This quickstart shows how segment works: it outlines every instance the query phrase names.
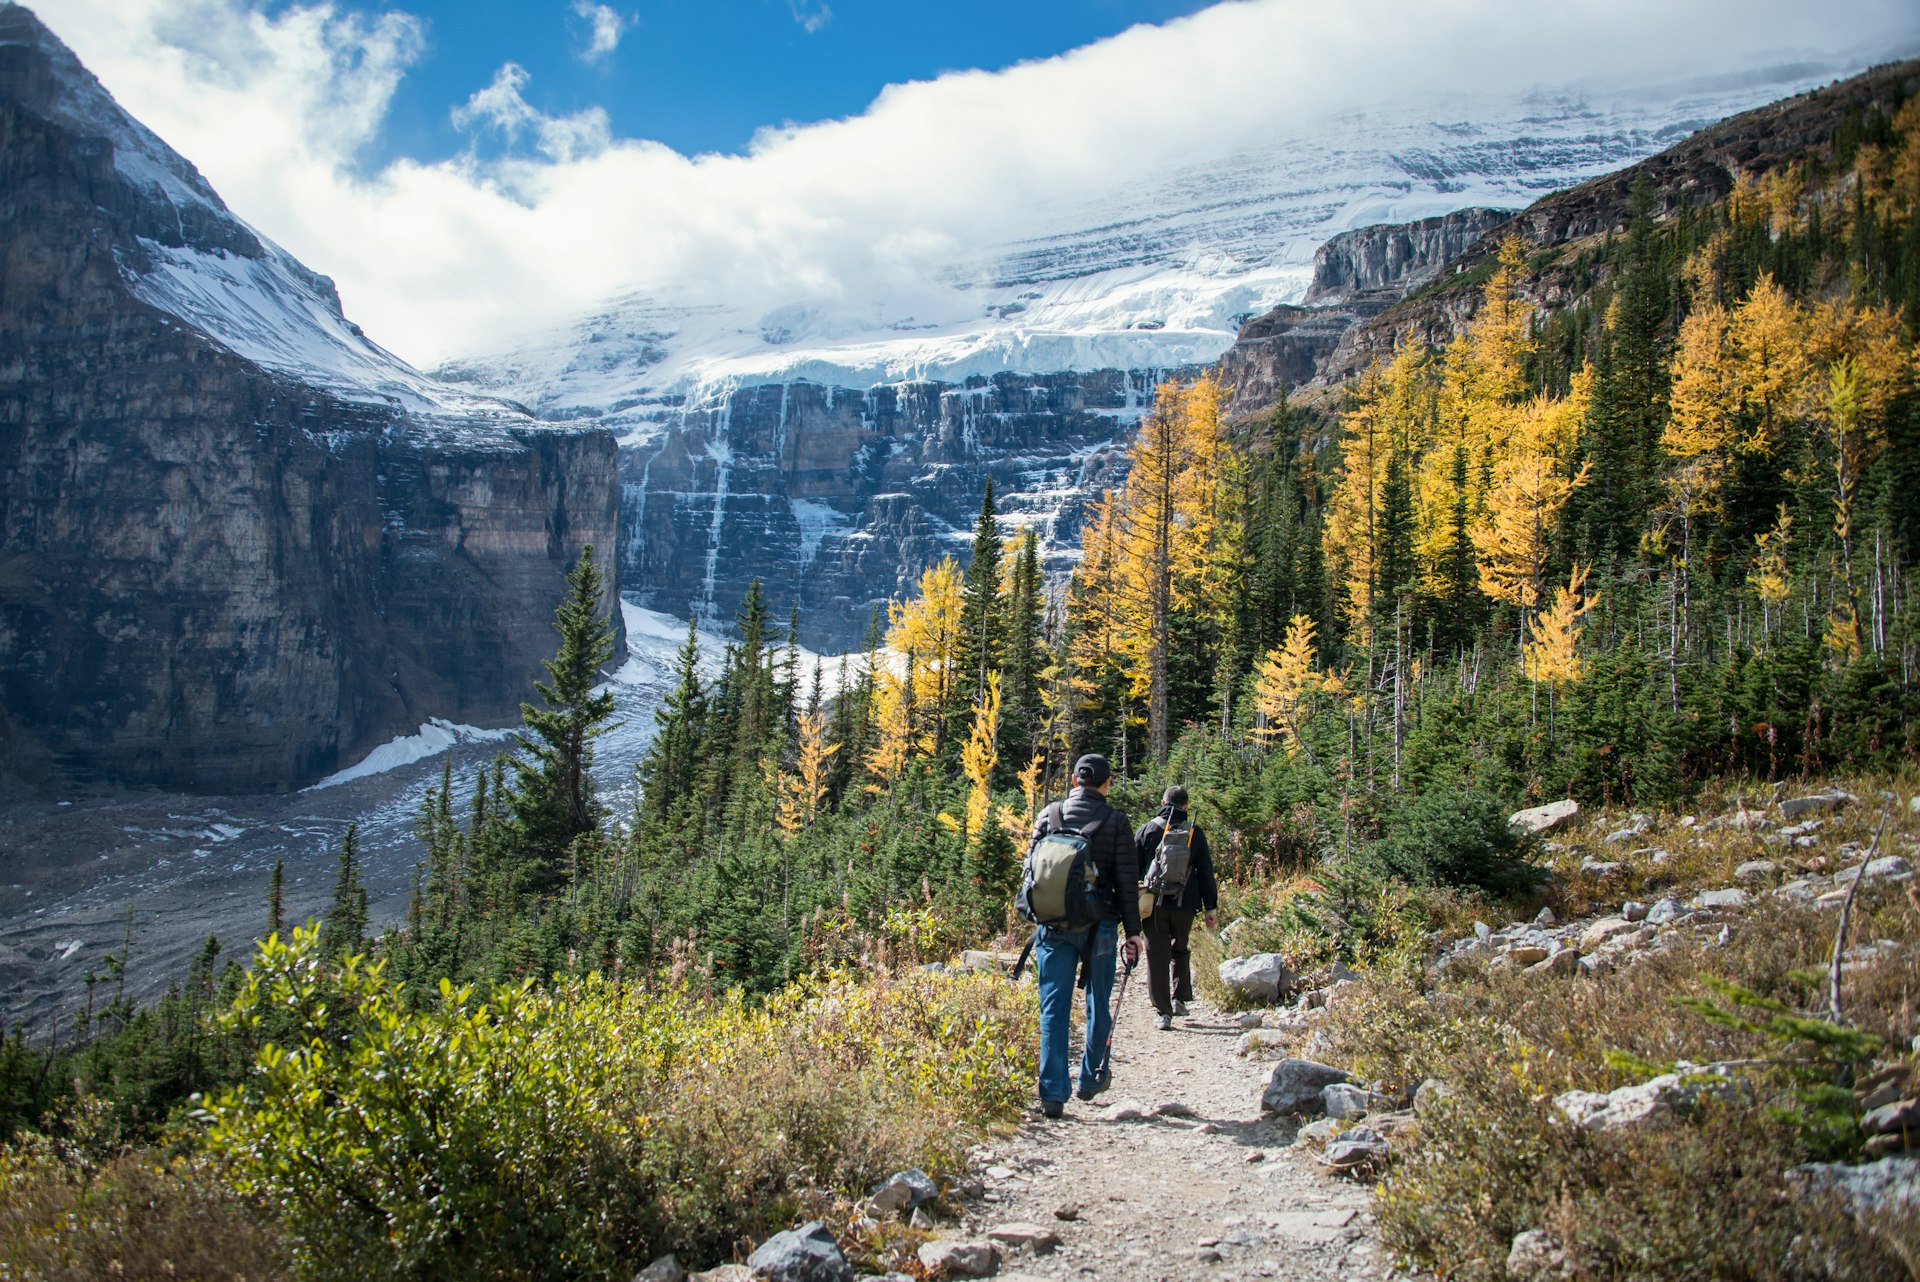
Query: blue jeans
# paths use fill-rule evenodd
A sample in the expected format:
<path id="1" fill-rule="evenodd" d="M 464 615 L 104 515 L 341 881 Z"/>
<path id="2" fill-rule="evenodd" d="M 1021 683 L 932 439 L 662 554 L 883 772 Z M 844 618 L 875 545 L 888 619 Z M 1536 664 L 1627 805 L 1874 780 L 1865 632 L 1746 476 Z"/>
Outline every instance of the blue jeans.
<path id="1" fill-rule="evenodd" d="M 1115 979 L 1119 923 L 1104 920 L 1084 932 L 1067 933 L 1040 926 L 1034 952 L 1040 999 L 1039 1096 L 1045 1102 L 1065 1102 L 1069 1096 L 1070 1021 L 1077 975 L 1084 955 L 1090 958 L 1090 973 L 1086 991 L 1086 1036 L 1079 1072 L 1079 1087 L 1087 1090 L 1103 1083 L 1111 1073 L 1106 1053 L 1111 1023 L 1110 1000 Z"/>

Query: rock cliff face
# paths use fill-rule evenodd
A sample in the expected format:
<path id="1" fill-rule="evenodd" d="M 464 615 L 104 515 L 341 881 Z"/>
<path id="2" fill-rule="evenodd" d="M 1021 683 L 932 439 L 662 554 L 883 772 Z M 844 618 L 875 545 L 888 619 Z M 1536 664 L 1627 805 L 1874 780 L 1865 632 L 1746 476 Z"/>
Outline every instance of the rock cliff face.
<path id="1" fill-rule="evenodd" d="M 992 477 L 1004 527 L 1036 529 L 1059 569 L 1076 546 L 1081 502 L 1122 475 L 1125 428 L 1148 408 L 1158 372 L 979 377 L 963 385 L 911 383 L 847 390 L 809 382 L 767 383 L 725 391 L 706 407 L 682 407 L 622 450 L 623 517 L 622 576 L 630 594 L 655 609 L 729 624 L 751 578 L 759 576 L 777 613 L 797 602 L 807 644 L 827 651 L 859 647 L 873 607 L 909 593 L 921 572 L 947 554 L 965 562 L 985 482 Z"/>
<path id="2" fill-rule="evenodd" d="M 1243 417 L 1266 409 L 1286 391 L 1312 381 L 1353 330 L 1434 279 L 1442 269 L 1492 229 L 1502 226 L 1512 215 L 1504 210 L 1470 208 L 1439 217 L 1362 228 L 1331 238 L 1315 252 L 1313 280 L 1300 306 L 1281 306 L 1249 321 L 1219 365 L 1223 377 L 1234 390 L 1227 409 L 1230 416 Z"/>
<path id="3" fill-rule="evenodd" d="M 0 484 L 0 768 L 30 779 L 90 777 L 201 791 L 271 791 L 311 781 L 431 716 L 494 722 L 510 718 L 552 644 L 549 618 L 579 544 L 613 545 L 619 498 L 611 435 L 541 428 L 512 405 L 437 393 L 429 382 L 367 341 L 340 313 L 331 285 L 235 220 L 194 169 L 125 114 L 26 9 L 0 5 Z"/>

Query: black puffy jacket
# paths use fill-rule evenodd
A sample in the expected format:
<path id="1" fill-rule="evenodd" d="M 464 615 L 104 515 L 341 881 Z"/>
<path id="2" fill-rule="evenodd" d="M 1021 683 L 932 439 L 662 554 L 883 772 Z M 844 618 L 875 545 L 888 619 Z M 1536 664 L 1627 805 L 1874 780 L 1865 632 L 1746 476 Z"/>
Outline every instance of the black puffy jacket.
<path id="1" fill-rule="evenodd" d="M 1076 787 L 1057 805 L 1065 826 L 1085 835 L 1098 874 L 1100 901 L 1104 917 L 1123 922 L 1128 937 L 1141 933 L 1138 900 L 1139 867 L 1133 833 L 1127 818 L 1093 788 Z M 1030 839 L 1029 854 L 1041 837 L 1054 830 L 1052 823 L 1055 805 L 1042 810 Z"/>

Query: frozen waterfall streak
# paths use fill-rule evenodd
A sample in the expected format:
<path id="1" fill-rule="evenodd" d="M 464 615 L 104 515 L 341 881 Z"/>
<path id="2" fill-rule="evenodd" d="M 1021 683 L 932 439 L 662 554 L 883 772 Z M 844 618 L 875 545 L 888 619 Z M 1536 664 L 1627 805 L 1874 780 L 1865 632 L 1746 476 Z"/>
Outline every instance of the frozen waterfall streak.
<path id="1" fill-rule="evenodd" d="M 715 494 L 709 531 L 702 600 L 697 617 L 712 620 L 717 617 L 715 589 L 733 455 L 730 438 L 730 424 L 733 389 L 729 383 L 722 386 L 720 405 L 711 414 L 712 431 L 707 448 L 708 456 L 716 462 Z"/>
<path id="2" fill-rule="evenodd" d="M 633 513 L 630 519 L 621 564 L 639 566 L 645 545 L 645 521 L 651 465 L 665 448 L 662 443 L 648 455 L 642 469 L 640 481 L 633 499 Z M 638 583 L 623 587 L 623 593 L 629 589 L 638 592 L 642 586 Z M 627 491 L 632 493 L 637 487 L 627 486 Z"/>

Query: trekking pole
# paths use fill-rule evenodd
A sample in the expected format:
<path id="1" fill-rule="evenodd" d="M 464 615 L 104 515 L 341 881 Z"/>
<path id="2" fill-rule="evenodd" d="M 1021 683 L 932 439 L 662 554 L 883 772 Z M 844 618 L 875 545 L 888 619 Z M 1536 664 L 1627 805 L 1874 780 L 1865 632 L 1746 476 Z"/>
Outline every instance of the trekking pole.
<path id="1" fill-rule="evenodd" d="M 1107 1075 L 1110 1071 L 1112 1047 L 1117 1021 L 1131 974 L 1137 964 L 1136 960 L 1130 960 L 1124 966 L 1119 987 L 1115 997 L 1106 1041 L 1103 1050 L 1103 1061 L 1097 1078 Z"/>

